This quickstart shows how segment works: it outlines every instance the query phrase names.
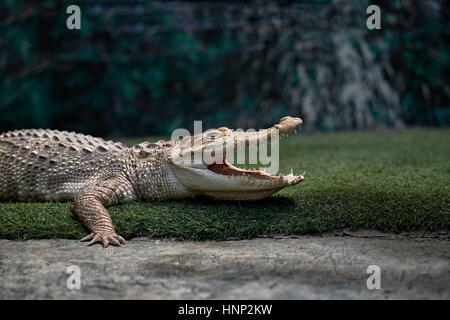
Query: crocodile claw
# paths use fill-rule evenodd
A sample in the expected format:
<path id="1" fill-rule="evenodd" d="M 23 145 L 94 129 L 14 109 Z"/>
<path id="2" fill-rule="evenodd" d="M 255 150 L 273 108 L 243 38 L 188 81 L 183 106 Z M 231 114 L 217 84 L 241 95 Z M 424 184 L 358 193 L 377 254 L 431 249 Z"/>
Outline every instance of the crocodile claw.
<path id="1" fill-rule="evenodd" d="M 98 242 L 101 242 L 104 248 L 105 248 L 110 244 L 118 246 L 121 246 L 121 244 L 125 244 L 126 242 L 123 237 L 120 236 L 114 233 L 104 232 L 106 233 L 94 233 L 94 232 L 81 239 L 80 241 L 87 241 L 92 240 L 88 243 L 88 247 Z"/>

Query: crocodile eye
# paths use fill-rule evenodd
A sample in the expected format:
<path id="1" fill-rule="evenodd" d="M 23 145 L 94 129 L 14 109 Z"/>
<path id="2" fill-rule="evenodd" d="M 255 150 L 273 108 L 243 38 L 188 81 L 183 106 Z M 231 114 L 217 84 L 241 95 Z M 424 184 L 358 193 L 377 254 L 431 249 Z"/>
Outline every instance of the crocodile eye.
<path id="1" fill-rule="evenodd" d="M 141 151 L 142 149 L 143 148 L 139 145 L 135 145 L 132 147 L 132 151 L 137 153 Z"/>
<path id="2" fill-rule="evenodd" d="M 229 129 L 226 127 L 220 127 L 218 130 L 220 131 L 221 135 L 226 136 L 230 135 L 230 129 Z"/>
<path id="3" fill-rule="evenodd" d="M 213 130 L 205 132 L 204 138 L 208 140 L 212 140 L 211 141 L 216 139 L 220 137 L 221 137 L 221 133 L 219 131 L 215 130 Z"/>
<path id="4" fill-rule="evenodd" d="M 144 148 L 156 148 L 160 146 L 158 143 L 156 143 L 144 142 L 139 145 L 142 146 Z"/>

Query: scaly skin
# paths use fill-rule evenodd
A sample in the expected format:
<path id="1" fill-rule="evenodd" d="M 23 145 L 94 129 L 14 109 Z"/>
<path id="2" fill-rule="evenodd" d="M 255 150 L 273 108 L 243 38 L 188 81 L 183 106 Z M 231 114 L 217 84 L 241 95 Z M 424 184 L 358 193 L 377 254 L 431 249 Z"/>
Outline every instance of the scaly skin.
<path id="1" fill-rule="evenodd" d="M 270 176 L 259 170 L 243 170 L 227 164 L 181 164 L 173 160 L 178 156 L 197 151 L 201 153 L 207 148 L 222 148 L 224 152 L 230 144 L 237 147 L 238 139 L 246 140 L 245 146 L 259 137 L 266 134 L 270 141 L 270 133 L 274 130 L 283 135 L 295 130 L 302 124 L 299 118 L 285 117 L 274 127 L 255 133 L 234 133 L 231 129 L 223 128 L 205 132 L 196 136 L 175 141 L 159 141 L 155 143 L 144 142 L 129 148 L 121 144 L 71 132 L 43 129 L 32 129 L 11 131 L 0 135 L 0 199 L 22 201 L 74 201 L 74 212 L 81 221 L 92 232 L 80 241 L 90 240 L 89 245 L 99 242 L 105 247 L 111 244 L 119 246 L 125 243 L 124 239 L 115 233 L 114 228 L 106 207 L 119 203 L 140 200 L 169 199 L 179 199 L 203 195 L 216 199 L 239 200 L 255 200 L 264 198 L 287 186 L 297 184 L 303 180 L 303 175 Z"/>

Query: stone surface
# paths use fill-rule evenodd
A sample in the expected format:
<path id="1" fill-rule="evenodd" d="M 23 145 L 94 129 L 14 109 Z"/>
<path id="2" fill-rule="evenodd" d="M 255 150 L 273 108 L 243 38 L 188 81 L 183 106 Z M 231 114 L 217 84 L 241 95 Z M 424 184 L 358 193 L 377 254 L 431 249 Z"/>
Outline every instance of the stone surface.
<path id="1" fill-rule="evenodd" d="M 344 233 L 339 236 L 307 236 L 292 238 L 265 238 L 237 241 L 209 242 L 178 242 L 151 240 L 140 238 L 129 240 L 123 248 L 111 247 L 104 249 L 99 245 L 88 247 L 79 241 L 62 239 L 19 241 L 0 240 L 0 299 L 244 299 L 393 299 L 450 298 L 450 242 L 447 236 L 438 234 L 434 237 L 420 236 L 394 236 L 372 232 Z M 366 285 L 368 265 L 378 265 L 381 270 L 381 290 L 369 290 Z M 67 288 L 67 266 L 78 265 L 81 271 L 81 290 L 71 290 Z"/>

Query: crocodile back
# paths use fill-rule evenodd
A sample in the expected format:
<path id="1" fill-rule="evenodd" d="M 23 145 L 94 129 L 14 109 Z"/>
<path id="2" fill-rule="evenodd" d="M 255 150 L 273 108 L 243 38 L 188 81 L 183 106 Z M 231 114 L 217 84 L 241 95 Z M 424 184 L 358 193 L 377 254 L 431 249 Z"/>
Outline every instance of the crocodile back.
<path id="1" fill-rule="evenodd" d="M 73 132 L 44 129 L 27 129 L 7 132 L 0 135 L 0 198 L 14 200 L 71 200 L 87 185 L 104 173 L 103 169 L 107 167 L 113 155 L 128 149 L 123 144 Z"/>

